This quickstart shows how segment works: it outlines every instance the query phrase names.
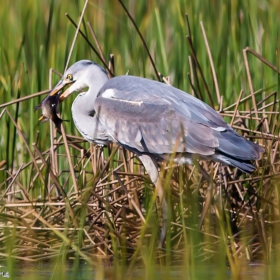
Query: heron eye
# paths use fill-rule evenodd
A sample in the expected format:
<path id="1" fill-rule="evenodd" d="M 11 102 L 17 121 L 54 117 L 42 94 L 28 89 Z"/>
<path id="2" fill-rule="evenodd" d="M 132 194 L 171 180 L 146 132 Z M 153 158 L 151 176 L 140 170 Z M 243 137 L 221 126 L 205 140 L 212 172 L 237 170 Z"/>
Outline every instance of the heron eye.
<path id="1" fill-rule="evenodd" d="M 67 78 L 68 80 L 72 81 L 73 79 L 73 75 L 69 74 L 68 73 Z"/>

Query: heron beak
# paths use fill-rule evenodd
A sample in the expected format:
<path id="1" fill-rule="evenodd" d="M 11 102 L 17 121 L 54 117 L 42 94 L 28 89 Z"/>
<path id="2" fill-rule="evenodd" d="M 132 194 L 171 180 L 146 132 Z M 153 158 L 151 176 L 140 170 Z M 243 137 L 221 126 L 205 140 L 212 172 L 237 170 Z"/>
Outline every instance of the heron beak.
<path id="1" fill-rule="evenodd" d="M 62 78 L 53 89 L 50 93 L 49 96 L 51 96 L 56 95 L 59 91 L 65 87 L 67 83 L 65 83 L 65 82 Z"/>
<path id="2" fill-rule="evenodd" d="M 66 86 L 66 84 L 62 78 L 53 89 L 50 93 L 49 96 L 53 96 L 55 95 L 62 89 Z"/>
<path id="3" fill-rule="evenodd" d="M 61 94 L 59 98 L 59 101 L 62 102 L 71 94 L 69 88 Z"/>
<path id="4" fill-rule="evenodd" d="M 58 82 L 58 83 L 53 89 L 50 93 L 49 96 L 53 96 L 59 93 L 59 91 L 61 91 L 65 86 L 73 84 L 76 81 L 69 81 L 62 79 Z"/>

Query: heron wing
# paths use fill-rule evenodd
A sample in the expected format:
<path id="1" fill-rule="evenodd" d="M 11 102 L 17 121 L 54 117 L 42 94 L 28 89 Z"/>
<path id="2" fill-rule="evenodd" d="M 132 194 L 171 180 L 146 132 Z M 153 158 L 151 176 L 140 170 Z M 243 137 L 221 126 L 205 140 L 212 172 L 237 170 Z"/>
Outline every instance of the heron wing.
<path id="1" fill-rule="evenodd" d="M 213 155 L 219 144 L 214 132 L 225 130 L 228 126 L 218 114 L 209 106 L 197 99 L 173 87 L 153 81 L 141 78 L 129 76 L 122 76 L 109 80 L 101 90 L 95 102 L 95 109 L 102 124 L 111 136 L 115 138 L 118 142 L 125 146 L 140 152 L 146 152 L 158 154 L 162 154 L 175 152 L 182 152 L 197 153 L 203 155 Z"/>

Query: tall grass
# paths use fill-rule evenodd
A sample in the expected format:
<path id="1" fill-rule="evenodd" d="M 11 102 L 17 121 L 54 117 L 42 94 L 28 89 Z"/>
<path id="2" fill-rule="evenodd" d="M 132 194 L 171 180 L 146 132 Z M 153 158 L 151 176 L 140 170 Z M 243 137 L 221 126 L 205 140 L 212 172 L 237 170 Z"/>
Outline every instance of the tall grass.
<path id="1" fill-rule="evenodd" d="M 73 188 L 73 179 L 69 174 L 69 159 L 66 155 L 66 148 L 57 134 L 56 141 L 60 144 L 55 155 L 58 161 L 56 170 L 60 172 L 57 177 L 67 196 L 57 218 L 51 216 L 54 206 L 29 206 L 26 210 L 6 207 L 5 203 L 52 201 L 60 193 L 63 197 L 63 192 L 53 187 L 53 178 L 49 177 L 52 161 L 48 157 L 52 129 L 46 124 L 38 124 L 39 113 L 33 110 L 43 96 L 5 106 L 9 113 L 0 110 L 1 139 L 0 160 L 2 164 L 0 174 L 1 191 L 0 240 L 5 246 L 0 252 L 5 257 L 10 273 L 15 273 L 15 259 L 33 260 L 34 247 L 44 250 L 44 240 L 61 240 L 49 249 L 56 264 L 53 276 L 67 277 L 66 272 L 60 269 L 59 263 L 64 263 L 70 257 L 76 260 L 75 267 L 78 271 L 78 261 L 83 258 L 97 268 L 96 278 L 101 280 L 104 276 L 121 279 L 126 275 L 132 278 L 137 262 L 144 265 L 143 278 L 151 279 L 157 276 L 158 268 L 166 272 L 165 278 L 172 278 L 173 265 L 181 265 L 175 270 L 186 279 L 200 279 L 200 263 L 211 266 L 216 273 L 208 276 L 213 279 L 223 279 L 227 272 L 234 278 L 245 277 L 248 266 L 243 266 L 244 260 L 255 261 L 268 264 L 276 264 L 280 261 L 279 238 L 279 188 L 277 180 L 264 177 L 260 180 L 241 183 L 244 200 L 239 200 L 238 189 L 231 186 L 226 192 L 214 193 L 214 198 L 199 173 L 192 173 L 193 169 L 185 167 L 164 170 L 168 187 L 166 189 L 173 212 L 168 219 L 169 227 L 165 251 L 157 251 L 158 231 L 160 224 L 152 186 L 147 178 L 139 175 L 136 181 L 132 173 L 143 174 L 143 169 L 132 155 L 119 149 L 113 156 L 114 147 L 100 149 L 78 140 L 82 148 L 76 146 L 69 140 L 72 159 L 75 165 L 79 197 Z M 257 103 L 274 91 L 279 92 L 279 74 L 247 51 L 245 60 L 243 50 L 248 46 L 279 69 L 280 4 L 278 0 L 236 1 L 158 1 L 124 1 L 144 37 L 159 72 L 164 76 L 169 76 L 171 84 L 187 92 L 193 92 L 188 76 L 195 62 L 189 63 L 190 49 L 186 36 L 191 35 L 193 46 L 211 95 L 215 109 L 220 108 L 200 22 L 203 22 L 212 56 L 224 109 L 237 101 L 241 90 L 245 90 L 242 98 L 250 95 L 252 89 L 261 93 L 256 95 Z M 0 103 L 3 104 L 50 88 L 49 73 L 50 68 L 63 72 L 75 30 L 65 15 L 66 11 L 77 23 L 85 1 L 31 1 L 19 0 L 13 3 L 2 0 L 0 12 L 0 23 L 2 27 L 0 43 Z M 88 4 L 81 28 L 93 43 L 87 22 L 93 27 L 106 59 L 113 53 L 115 58 L 115 75 L 128 74 L 156 79 L 156 75 L 138 34 L 118 1 L 92 1 Z M 131 211 L 132 220 L 114 224 L 114 217 L 118 215 L 117 207 L 101 200 L 104 213 L 99 225 L 107 231 L 106 239 L 111 245 L 103 248 L 107 261 L 113 261 L 114 267 L 109 270 L 100 267 L 103 252 L 87 253 L 83 251 L 89 239 L 85 240 L 84 230 L 97 215 L 89 209 L 87 203 L 97 201 L 98 183 L 104 183 L 103 197 L 109 197 L 111 189 L 122 186 L 120 182 L 132 180 L 128 190 L 145 216 L 145 225 L 135 214 L 131 202 L 122 189 L 123 200 Z M 261 164 L 262 168 L 254 176 L 275 175 L 278 171 L 278 104 L 274 103 L 266 110 L 275 112 L 267 115 L 267 128 L 265 132 L 275 134 L 276 140 L 259 140 L 267 147 L 267 156 Z M 78 36 L 70 62 L 85 58 L 101 63 L 82 36 Z M 31 228 L 21 234 L 31 234 L 31 246 L 24 246 L 27 239 L 18 243 L 16 226 L 27 226 L 26 221 Z M 194 85 L 195 91 L 206 103 L 211 104 L 200 75 Z M 197 226 L 204 209 L 201 203 L 202 198 L 211 202 L 204 218 L 203 232 Z M 126 240 L 123 226 L 129 235 L 133 226 L 138 230 L 135 248 L 131 248 L 134 238 Z M 64 119 L 71 119 L 70 105 L 73 99 L 66 101 L 61 110 Z M 239 111 L 249 110 L 254 106 L 251 98 L 237 106 Z M 80 136 L 71 121 L 65 127 L 67 135 Z M 52 229 L 46 234 L 36 233 L 32 228 L 38 225 Z M 250 129 L 255 130 L 258 122 L 252 119 L 245 122 Z M 267 279 L 277 272 L 266 266 L 262 273 L 267 273 Z M 120 172 L 117 178 L 111 170 L 122 164 Z M 96 156 L 88 159 L 82 156 L 89 150 Z M 224 112 L 225 117 L 229 123 L 234 113 Z M 218 177 L 215 172 L 216 166 L 204 165 Z M 235 127 L 242 133 L 242 124 L 234 122 Z M 247 58 L 251 77 L 244 66 Z M 60 78 L 53 74 L 52 86 Z M 16 225 L 13 230 L 5 229 L 5 225 Z M 61 231 L 55 230 L 57 224 L 65 230 Z M 190 24 L 190 33 L 187 26 L 186 13 Z M 36 147 L 44 154 L 41 159 Z M 252 227 L 249 234 L 245 225 Z M 264 105 L 273 101 L 272 96 Z M 10 187 L 11 178 L 16 180 Z M 44 259 L 36 250 L 39 259 Z M 229 270 L 225 265 L 226 261 L 230 266 Z M 37 167 L 43 169 L 38 174 Z M 8 194 L 3 194 L 9 186 Z M 233 225 L 235 220 L 237 229 Z"/>

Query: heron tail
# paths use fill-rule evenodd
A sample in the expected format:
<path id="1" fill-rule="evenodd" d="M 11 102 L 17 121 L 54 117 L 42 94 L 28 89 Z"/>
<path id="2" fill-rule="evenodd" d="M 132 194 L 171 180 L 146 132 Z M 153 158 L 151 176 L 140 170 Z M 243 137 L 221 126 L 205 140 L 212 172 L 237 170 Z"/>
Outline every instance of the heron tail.
<path id="1" fill-rule="evenodd" d="M 251 162 L 250 160 L 244 160 L 235 158 L 228 155 L 222 154 L 216 154 L 215 156 L 215 160 L 230 166 L 236 167 L 243 172 L 248 173 L 250 173 L 249 174 L 254 172 L 256 168 Z"/>

